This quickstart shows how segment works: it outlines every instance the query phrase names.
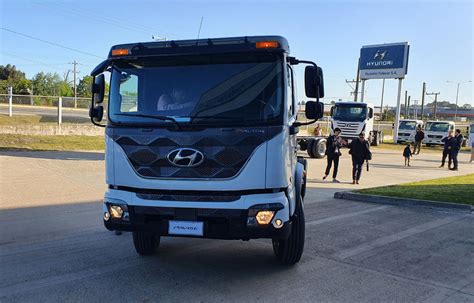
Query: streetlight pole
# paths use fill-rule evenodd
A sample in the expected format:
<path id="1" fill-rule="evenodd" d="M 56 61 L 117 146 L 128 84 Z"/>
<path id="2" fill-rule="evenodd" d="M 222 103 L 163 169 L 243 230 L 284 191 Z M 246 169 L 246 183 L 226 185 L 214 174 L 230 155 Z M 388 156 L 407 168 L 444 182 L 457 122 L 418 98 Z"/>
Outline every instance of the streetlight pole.
<path id="1" fill-rule="evenodd" d="M 469 83 L 473 81 L 458 82 L 450 81 L 445 81 L 448 83 L 452 83 L 457 84 L 456 101 L 455 111 L 454 118 L 455 122 L 457 117 L 458 104 L 458 100 L 460 84 Z"/>

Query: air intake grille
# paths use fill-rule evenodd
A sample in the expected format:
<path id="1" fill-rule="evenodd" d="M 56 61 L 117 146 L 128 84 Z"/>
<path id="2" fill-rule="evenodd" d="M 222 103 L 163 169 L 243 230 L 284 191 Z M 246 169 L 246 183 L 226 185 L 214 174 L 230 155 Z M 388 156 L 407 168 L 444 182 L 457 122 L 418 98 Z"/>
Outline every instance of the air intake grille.
<path id="1" fill-rule="evenodd" d="M 123 149 L 136 172 L 143 177 L 156 178 L 230 178 L 237 174 L 257 147 L 266 141 L 266 129 L 256 132 L 222 131 L 218 128 L 210 133 L 206 131 L 199 135 L 195 133 L 173 132 L 168 133 L 166 137 L 158 137 L 152 134 L 148 135 L 138 134 L 119 134 L 117 130 L 112 137 Z M 179 148 L 190 148 L 201 152 L 204 156 L 202 163 L 193 167 L 178 167 L 169 161 L 168 154 Z"/>

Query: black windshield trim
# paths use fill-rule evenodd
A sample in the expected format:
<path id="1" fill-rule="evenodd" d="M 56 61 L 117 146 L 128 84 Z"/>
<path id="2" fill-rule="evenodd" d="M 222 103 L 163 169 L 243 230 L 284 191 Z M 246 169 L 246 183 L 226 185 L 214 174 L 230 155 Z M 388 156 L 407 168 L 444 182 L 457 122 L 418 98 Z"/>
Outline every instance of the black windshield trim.
<path id="1" fill-rule="evenodd" d="M 194 55 L 182 55 L 168 56 L 159 58 L 155 57 L 148 58 L 140 57 L 135 58 L 138 60 L 156 61 L 157 60 L 161 61 L 167 59 L 181 60 L 185 57 L 208 57 L 214 60 L 218 57 L 226 58 L 227 62 L 215 63 L 206 63 L 206 62 L 196 65 L 215 64 L 248 63 L 261 63 L 261 58 L 265 57 L 269 58 L 268 62 L 274 62 L 284 67 L 283 55 L 279 53 L 269 52 L 250 52 L 246 53 L 233 53 Z M 282 91 L 282 107 L 279 115 L 266 121 L 257 120 L 255 121 L 232 121 L 232 123 L 224 123 L 230 121 L 225 121 L 219 122 L 215 121 L 205 123 L 201 122 L 185 123 L 177 122 L 180 128 L 183 125 L 196 125 L 209 128 L 249 126 L 278 126 L 283 125 L 284 119 L 284 105 L 285 98 Z M 107 106 L 108 106 L 107 115 L 107 125 L 113 126 L 144 127 L 152 126 L 162 128 L 169 128 L 169 124 L 164 123 L 144 122 L 146 123 L 115 121 L 111 118 L 110 109 L 110 99 L 112 94 L 109 92 Z M 110 67 L 114 68 L 114 65 L 119 65 L 120 62 L 127 63 L 127 67 L 121 67 L 124 68 L 132 68 L 129 63 L 136 60 L 123 59 L 125 60 L 118 60 Z M 248 56 L 254 56 L 256 60 L 238 62 L 232 61 L 236 58 L 248 58 Z M 285 77 L 282 76 L 280 80 L 281 88 L 285 87 Z M 112 82 L 113 73 L 112 72 L 110 82 Z M 188 62 L 181 65 L 190 65 Z M 171 66 L 178 66 L 176 65 L 168 65 Z M 235 58 L 231 56 L 236 56 Z"/>

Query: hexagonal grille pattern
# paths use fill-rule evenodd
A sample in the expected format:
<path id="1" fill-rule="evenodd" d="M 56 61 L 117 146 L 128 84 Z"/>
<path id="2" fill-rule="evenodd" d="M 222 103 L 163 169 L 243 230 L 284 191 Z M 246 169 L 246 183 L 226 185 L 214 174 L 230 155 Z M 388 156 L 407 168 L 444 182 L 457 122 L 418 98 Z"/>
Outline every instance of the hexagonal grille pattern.
<path id="1" fill-rule="evenodd" d="M 265 132 L 255 133 L 220 133 L 216 135 L 208 134 L 207 136 L 201 135 L 196 135 L 196 133 L 186 134 L 181 132 L 170 136 L 157 138 L 156 136 L 139 134 L 140 135 L 124 135 L 114 136 L 115 142 L 119 144 L 125 152 L 136 172 L 143 177 L 156 178 L 230 178 L 236 175 L 241 169 L 255 149 L 265 141 Z M 204 156 L 204 161 L 199 165 L 195 167 L 180 167 L 174 166 L 167 158 L 167 154 L 178 148 L 192 148 L 201 152 Z"/>

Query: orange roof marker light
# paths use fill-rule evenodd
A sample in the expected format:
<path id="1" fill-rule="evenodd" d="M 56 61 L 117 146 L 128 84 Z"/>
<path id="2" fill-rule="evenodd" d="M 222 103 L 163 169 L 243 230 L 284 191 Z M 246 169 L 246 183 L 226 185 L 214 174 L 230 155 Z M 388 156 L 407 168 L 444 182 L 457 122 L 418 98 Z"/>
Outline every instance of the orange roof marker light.
<path id="1" fill-rule="evenodd" d="M 112 52 L 112 56 L 120 56 L 127 55 L 129 54 L 129 50 L 127 49 L 113 49 Z"/>
<path id="2" fill-rule="evenodd" d="M 279 47 L 279 43 L 276 41 L 262 41 L 260 42 L 256 42 L 256 48 L 258 49 L 273 48 L 277 48 Z"/>

